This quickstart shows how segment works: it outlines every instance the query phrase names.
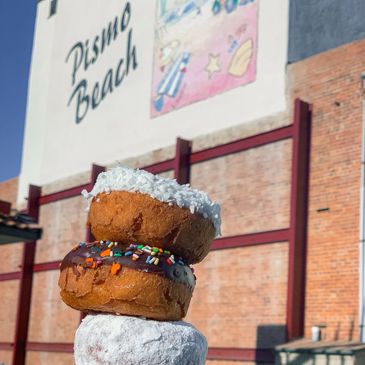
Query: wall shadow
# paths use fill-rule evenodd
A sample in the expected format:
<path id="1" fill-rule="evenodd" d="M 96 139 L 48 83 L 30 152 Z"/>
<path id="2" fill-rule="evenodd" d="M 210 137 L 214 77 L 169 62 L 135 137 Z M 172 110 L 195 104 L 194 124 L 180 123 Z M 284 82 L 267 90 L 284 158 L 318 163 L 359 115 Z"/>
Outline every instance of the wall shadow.
<path id="1" fill-rule="evenodd" d="M 272 324 L 268 325 L 260 325 L 257 327 L 256 338 L 256 351 L 255 358 L 256 364 L 275 364 L 275 355 L 273 349 L 276 346 L 282 344 L 286 342 L 286 325 L 281 325 Z"/>

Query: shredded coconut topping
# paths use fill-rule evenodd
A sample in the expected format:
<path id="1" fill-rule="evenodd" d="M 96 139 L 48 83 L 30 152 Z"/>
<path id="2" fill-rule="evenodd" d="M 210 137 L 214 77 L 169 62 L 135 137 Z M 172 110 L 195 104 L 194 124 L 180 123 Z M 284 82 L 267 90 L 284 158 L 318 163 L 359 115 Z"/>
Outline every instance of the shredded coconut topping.
<path id="1" fill-rule="evenodd" d="M 90 193 L 83 189 L 82 195 L 87 199 L 89 206 L 93 198 L 100 193 L 109 193 L 112 191 L 124 191 L 137 192 L 147 194 L 153 198 L 171 205 L 178 205 L 179 207 L 189 209 L 192 214 L 196 212 L 202 215 L 203 217 L 211 220 L 215 228 L 216 236 L 220 235 L 220 227 L 221 223 L 220 212 L 220 207 L 218 203 L 212 201 L 205 192 L 191 188 L 190 184 L 181 185 L 176 182 L 176 180 L 164 178 L 160 176 L 152 174 L 146 171 L 119 166 L 106 172 L 100 173 L 94 186 Z"/>

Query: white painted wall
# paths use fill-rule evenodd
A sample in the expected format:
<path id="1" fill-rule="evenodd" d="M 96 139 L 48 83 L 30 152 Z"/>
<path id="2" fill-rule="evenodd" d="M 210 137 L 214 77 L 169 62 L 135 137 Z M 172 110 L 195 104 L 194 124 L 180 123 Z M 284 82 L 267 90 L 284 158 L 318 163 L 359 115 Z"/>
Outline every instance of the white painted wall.
<path id="1" fill-rule="evenodd" d="M 133 42 L 137 48 L 138 68 L 130 73 L 119 87 L 94 110 L 90 110 L 81 123 L 75 124 L 75 106 L 66 107 L 72 90 L 71 79 L 71 64 L 65 62 L 68 52 L 76 42 L 94 38 L 116 15 L 120 15 L 127 0 L 58 0 L 57 14 L 49 19 L 50 0 L 39 1 L 28 97 L 28 104 L 24 146 L 19 191 L 19 202 L 25 197 L 28 183 L 41 185 L 89 169 L 92 162 L 106 164 L 173 144 L 177 136 L 191 138 L 279 112 L 286 108 L 285 85 L 285 69 L 287 58 L 288 24 L 288 0 L 259 0 L 258 55 L 256 82 L 246 85 L 153 119 L 150 118 L 150 108 L 155 12 L 155 1 L 132 1 L 132 16 L 130 25 L 133 29 Z M 101 82 L 108 69 L 114 68 L 125 52 L 126 34 L 121 34 L 84 74 L 90 84 L 97 81 Z M 83 72 L 77 74 L 78 79 L 82 78 Z"/>

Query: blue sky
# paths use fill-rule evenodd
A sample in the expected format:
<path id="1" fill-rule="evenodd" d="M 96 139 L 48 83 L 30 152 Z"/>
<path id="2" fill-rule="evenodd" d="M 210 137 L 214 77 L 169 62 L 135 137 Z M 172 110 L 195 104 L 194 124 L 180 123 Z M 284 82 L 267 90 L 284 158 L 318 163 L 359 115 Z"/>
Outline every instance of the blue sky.
<path id="1" fill-rule="evenodd" d="M 21 158 L 25 117 L 27 93 L 28 80 L 33 38 L 35 14 L 37 0 L 0 0 L 0 182 L 19 175 Z"/>

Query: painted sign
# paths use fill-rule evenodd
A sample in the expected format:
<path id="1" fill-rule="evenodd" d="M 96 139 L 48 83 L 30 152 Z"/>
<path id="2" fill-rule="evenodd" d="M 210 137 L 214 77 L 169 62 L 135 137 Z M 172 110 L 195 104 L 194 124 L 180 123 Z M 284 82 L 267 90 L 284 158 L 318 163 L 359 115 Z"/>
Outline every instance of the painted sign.
<path id="1" fill-rule="evenodd" d="M 28 184 L 44 185 L 89 170 L 92 162 L 105 165 L 150 153 L 172 145 L 178 135 L 191 141 L 213 133 L 219 138 L 222 130 L 247 123 L 251 123 L 287 110 L 286 80 L 289 0 L 272 1 L 220 0 L 155 0 L 151 1 L 113 0 L 63 0 L 57 2 L 57 12 L 50 18 L 50 1 L 38 1 L 34 43 L 28 92 L 28 99 L 21 176 L 19 182 L 19 203 L 27 196 Z"/>
<path id="2" fill-rule="evenodd" d="M 237 87 L 256 81 L 257 33 L 257 22 L 258 0 L 158 0 L 155 24 L 155 37 L 151 113 L 152 117 L 160 115 Z"/>
<path id="3" fill-rule="evenodd" d="M 137 53 L 136 46 L 133 44 L 132 37 L 133 28 L 129 26 L 132 12 L 131 3 L 127 1 L 120 16 L 115 16 L 113 20 L 109 22 L 107 26 L 91 39 L 76 42 L 71 48 L 66 57 L 66 63 L 70 63 L 72 68 L 71 77 L 71 82 L 73 89 L 68 101 L 68 106 L 75 105 L 75 123 L 78 124 L 84 119 L 90 109 L 96 109 L 103 100 L 109 95 L 113 93 L 114 89 L 120 86 L 131 70 L 135 70 L 138 66 L 137 59 Z M 98 81 L 90 86 L 86 78 L 78 79 L 78 73 L 82 70 L 85 72 L 93 65 L 97 62 L 99 58 L 110 45 L 123 33 L 126 33 L 125 57 L 120 58 L 115 66 L 108 69 L 102 81 Z"/>

